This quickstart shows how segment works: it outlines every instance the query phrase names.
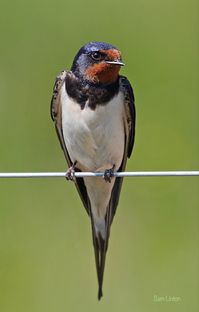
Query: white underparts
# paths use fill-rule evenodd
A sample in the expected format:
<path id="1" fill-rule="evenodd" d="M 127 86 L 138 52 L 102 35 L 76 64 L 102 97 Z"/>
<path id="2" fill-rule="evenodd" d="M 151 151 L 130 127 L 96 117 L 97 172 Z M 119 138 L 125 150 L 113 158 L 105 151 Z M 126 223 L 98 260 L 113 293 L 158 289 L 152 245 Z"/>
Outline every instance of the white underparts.
<path id="1" fill-rule="evenodd" d="M 124 150 L 124 101 L 123 94 L 120 92 L 108 103 L 104 105 L 97 105 L 95 110 L 93 110 L 86 104 L 83 110 L 80 105 L 75 103 L 73 99 L 69 97 L 65 90 L 65 86 L 63 86 L 61 92 L 62 118 L 63 133 L 66 146 L 72 162 L 77 161 L 78 167 L 83 171 L 103 171 L 112 168 L 115 164 L 115 170 L 118 170 L 122 162 Z M 103 238 L 105 235 L 105 223 L 104 219 L 114 183 L 114 179 L 111 183 L 107 183 L 102 179 L 97 178 L 84 178 L 84 180 L 90 200 L 96 230 L 100 232 Z"/>

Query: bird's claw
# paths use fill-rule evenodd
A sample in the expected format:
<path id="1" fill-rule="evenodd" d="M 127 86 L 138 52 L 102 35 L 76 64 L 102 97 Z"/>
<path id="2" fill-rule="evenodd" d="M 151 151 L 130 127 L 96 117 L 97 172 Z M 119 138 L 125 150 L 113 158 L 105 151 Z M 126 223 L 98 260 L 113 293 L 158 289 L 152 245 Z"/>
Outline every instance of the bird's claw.
<path id="1" fill-rule="evenodd" d="M 103 177 L 105 181 L 111 183 L 111 180 L 114 176 L 114 172 L 115 164 L 112 168 L 108 169 L 105 170 L 104 173 Z"/>
<path id="2" fill-rule="evenodd" d="M 66 178 L 68 181 L 72 181 L 75 182 L 75 165 L 74 164 L 67 170 L 66 174 Z"/>

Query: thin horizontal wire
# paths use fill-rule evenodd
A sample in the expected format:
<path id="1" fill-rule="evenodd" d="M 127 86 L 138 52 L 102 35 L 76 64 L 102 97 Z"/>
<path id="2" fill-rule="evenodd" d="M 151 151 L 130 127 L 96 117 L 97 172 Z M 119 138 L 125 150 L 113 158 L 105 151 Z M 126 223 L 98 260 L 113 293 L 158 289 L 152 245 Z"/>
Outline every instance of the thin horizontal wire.
<path id="1" fill-rule="evenodd" d="M 116 177 L 158 177 L 179 176 L 199 176 L 199 171 L 136 171 L 132 172 L 118 172 L 114 173 L 115 178 Z M 62 177 L 62 178 L 66 176 L 66 172 L 8 172 L 10 173 L 6 172 L 4 173 L 0 173 L 0 178 L 55 178 Z M 76 178 L 85 177 L 103 177 L 105 173 L 101 172 L 75 172 L 75 176 Z"/>

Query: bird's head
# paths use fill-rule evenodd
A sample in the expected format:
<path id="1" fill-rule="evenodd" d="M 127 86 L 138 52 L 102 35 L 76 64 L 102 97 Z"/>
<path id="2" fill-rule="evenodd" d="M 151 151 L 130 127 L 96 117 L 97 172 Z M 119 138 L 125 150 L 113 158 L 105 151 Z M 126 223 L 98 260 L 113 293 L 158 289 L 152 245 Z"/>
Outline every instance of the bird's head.
<path id="1" fill-rule="evenodd" d="M 121 54 L 119 50 L 115 47 L 109 44 L 100 42 L 90 42 L 81 48 L 75 57 L 72 65 L 71 70 L 76 76 L 88 81 L 92 83 L 96 83 L 109 84 L 114 83 L 118 78 L 120 67 L 124 65 L 122 61 Z"/>

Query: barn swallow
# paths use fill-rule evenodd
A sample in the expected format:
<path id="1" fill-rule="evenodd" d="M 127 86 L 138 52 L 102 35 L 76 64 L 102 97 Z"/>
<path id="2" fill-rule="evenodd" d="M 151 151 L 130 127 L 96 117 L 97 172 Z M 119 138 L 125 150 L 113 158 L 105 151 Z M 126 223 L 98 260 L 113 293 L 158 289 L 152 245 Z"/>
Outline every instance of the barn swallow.
<path id="1" fill-rule="evenodd" d="M 92 234 L 95 256 L 98 284 L 98 300 L 102 297 L 102 288 L 106 254 L 107 250 L 111 224 L 118 204 L 122 183 L 122 178 L 114 178 L 114 172 L 120 172 L 125 170 L 127 158 L 131 155 L 134 143 L 135 131 L 135 111 L 133 90 L 130 83 L 126 77 L 119 75 L 120 67 L 124 65 L 122 60 L 120 51 L 115 47 L 109 44 L 101 42 L 90 42 L 81 48 L 75 57 L 70 70 L 61 72 L 57 77 L 55 82 L 51 104 L 51 116 L 55 124 L 56 131 L 68 165 L 69 169 L 66 174 L 67 179 L 74 180 L 78 192 L 91 221 Z M 104 172 L 104 178 L 96 177 L 91 177 L 75 178 L 74 172 L 85 172 L 83 171 L 100 172 Z"/>

